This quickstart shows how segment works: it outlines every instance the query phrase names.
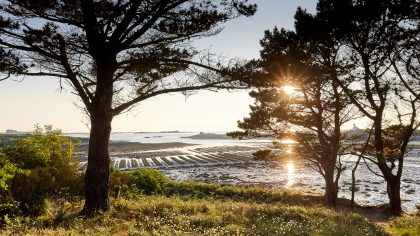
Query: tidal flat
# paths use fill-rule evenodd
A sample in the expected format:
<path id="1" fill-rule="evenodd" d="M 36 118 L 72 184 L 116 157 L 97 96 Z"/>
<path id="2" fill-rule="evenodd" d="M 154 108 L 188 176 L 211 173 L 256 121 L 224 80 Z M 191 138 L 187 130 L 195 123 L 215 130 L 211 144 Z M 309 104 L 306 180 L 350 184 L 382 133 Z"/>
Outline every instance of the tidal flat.
<path id="1" fill-rule="evenodd" d="M 179 142 L 161 143 L 115 142 L 110 144 L 111 160 L 111 165 L 116 169 L 129 171 L 140 168 L 153 168 L 161 171 L 171 178 L 178 181 L 198 181 L 225 185 L 246 186 L 260 186 L 277 189 L 297 190 L 309 194 L 321 195 L 324 190 L 324 181 L 321 175 L 313 170 L 304 160 L 289 158 L 279 161 L 257 161 L 252 158 L 252 153 L 259 149 L 264 148 L 268 143 L 249 143 L 221 145 L 210 145 L 190 144 Z M 386 187 L 382 179 L 370 172 L 365 163 L 361 163 L 356 173 L 356 190 L 355 199 L 358 204 L 368 206 L 375 206 L 387 203 Z M 401 192 L 404 211 L 415 211 L 420 203 L 420 174 L 417 170 L 420 166 L 420 160 L 417 156 L 418 149 L 414 149 L 406 158 L 403 176 L 401 182 Z M 356 159 L 350 155 L 343 158 L 343 164 L 348 167 L 341 175 L 339 197 L 349 199 L 351 195 L 351 170 L 355 163 Z M 80 168 L 86 168 L 86 150 L 82 146 L 78 155 L 81 161 Z M 374 171 L 378 171 L 375 167 L 371 166 Z"/>

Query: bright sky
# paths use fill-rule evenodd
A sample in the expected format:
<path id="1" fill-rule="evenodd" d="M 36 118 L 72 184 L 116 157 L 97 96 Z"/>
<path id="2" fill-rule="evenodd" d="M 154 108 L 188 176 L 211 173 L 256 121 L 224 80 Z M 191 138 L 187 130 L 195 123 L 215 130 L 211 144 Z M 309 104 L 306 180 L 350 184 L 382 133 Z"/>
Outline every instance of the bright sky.
<path id="1" fill-rule="evenodd" d="M 113 132 L 128 131 L 160 131 L 169 130 L 192 131 L 217 131 L 221 132 L 237 130 L 237 121 L 248 115 L 249 111 L 249 105 L 253 102 L 246 91 L 238 92 L 215 92 L 201 91 L 187 99 L 183 96 L 178 94 L 168 95 L 153 98 L 140 104 L 129 113 L 123 114 L 115 118 L 113 122 Z M 15 129 L 21 131 L 31 131 L 35 124 L 51 124 L 56 128 L 61 129 L 65 132 L 88 132 L 89 130 L 85 124 L 88 120 L 85 116 L 74 104 L 78 101 L 76 96 L 72 95 L 70 91 L 59 91 L 59 81 L 49 78 L 26 78 L 22 82 L 10 81 L 0 82 L 0 133 L 8 129 Z M 301 6 L 311 12 L 315 11 L 316 0 L 250 0 L 258 4 L 258 10 L 255 16 L 250 18 L 241 18 L 227 23 L 223 32 L 214 37 L 197 42 L 197 46 L 203 49 L 210 48 L 213 53 L 221 53 L 227 57 L 237 57 L 246 59 L 257 58 L 260 50 L 259 41 L 263 36 L 265 30 L 272 29 L 276 26 L 292 29 L 294 22 L 294 14 L 297 7 Z"/>

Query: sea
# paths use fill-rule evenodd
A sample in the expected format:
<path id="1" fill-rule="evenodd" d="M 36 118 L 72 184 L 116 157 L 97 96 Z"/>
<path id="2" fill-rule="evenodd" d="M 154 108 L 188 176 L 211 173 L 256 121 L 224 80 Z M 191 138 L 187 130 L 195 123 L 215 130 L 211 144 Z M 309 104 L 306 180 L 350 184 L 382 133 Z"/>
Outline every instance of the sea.
<path id="1" fill-rule="evenodd" d="M 241 140 L 229 138 L 225 139 L 194 139 L 186 138 L 191 136 L 200 134 L 201 132 L 118 132 L 111 134 L 110 141 L 115 142 L 128 142 L 151 143 L 169 143 L 182 142 L 184 143 L 201 145 L 202 147 L 225 146 L 232 146 L 236 145 L 243 146 L 263 146 L 271 143 L 271 141 L 266 139 L 255 139 Z M 64 135 L 69 136 L 87 138 L 89 138 L 89 133 L 67 133 Z M 225 132 L 202 132 L 203 133 L 209 133 L 221 135 L 225 135 Z"/>

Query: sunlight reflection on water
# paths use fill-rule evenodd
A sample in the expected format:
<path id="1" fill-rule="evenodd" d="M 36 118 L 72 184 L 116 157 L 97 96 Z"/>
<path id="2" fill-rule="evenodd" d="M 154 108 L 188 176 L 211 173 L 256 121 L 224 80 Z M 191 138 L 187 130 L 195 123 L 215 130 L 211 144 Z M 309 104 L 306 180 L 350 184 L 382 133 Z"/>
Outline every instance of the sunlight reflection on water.
<path id="1" fill-rule="evenodd" d="M 285 168 L 286 166 L 287 174 L 287 181 L 286 185 L 288 186 L 292 186 L 290 185 L 294 184 L 295 180 L 295 163 L 293 161 L 289 161 L 286 165 Z"/>

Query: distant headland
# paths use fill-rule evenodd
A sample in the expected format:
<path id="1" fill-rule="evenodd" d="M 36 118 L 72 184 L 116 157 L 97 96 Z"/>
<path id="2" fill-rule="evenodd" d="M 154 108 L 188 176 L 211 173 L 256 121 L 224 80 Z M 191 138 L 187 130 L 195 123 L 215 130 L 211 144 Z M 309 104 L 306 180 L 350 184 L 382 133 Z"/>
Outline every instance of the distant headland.
<path id="1" fill-rule="evenodd" d="M 180 137 L 182 138 L 199 139 L 230 139 L 232 138 L 224 134 L 207 133 L 201 132 L 199 134 L 185 137 Z"/>

